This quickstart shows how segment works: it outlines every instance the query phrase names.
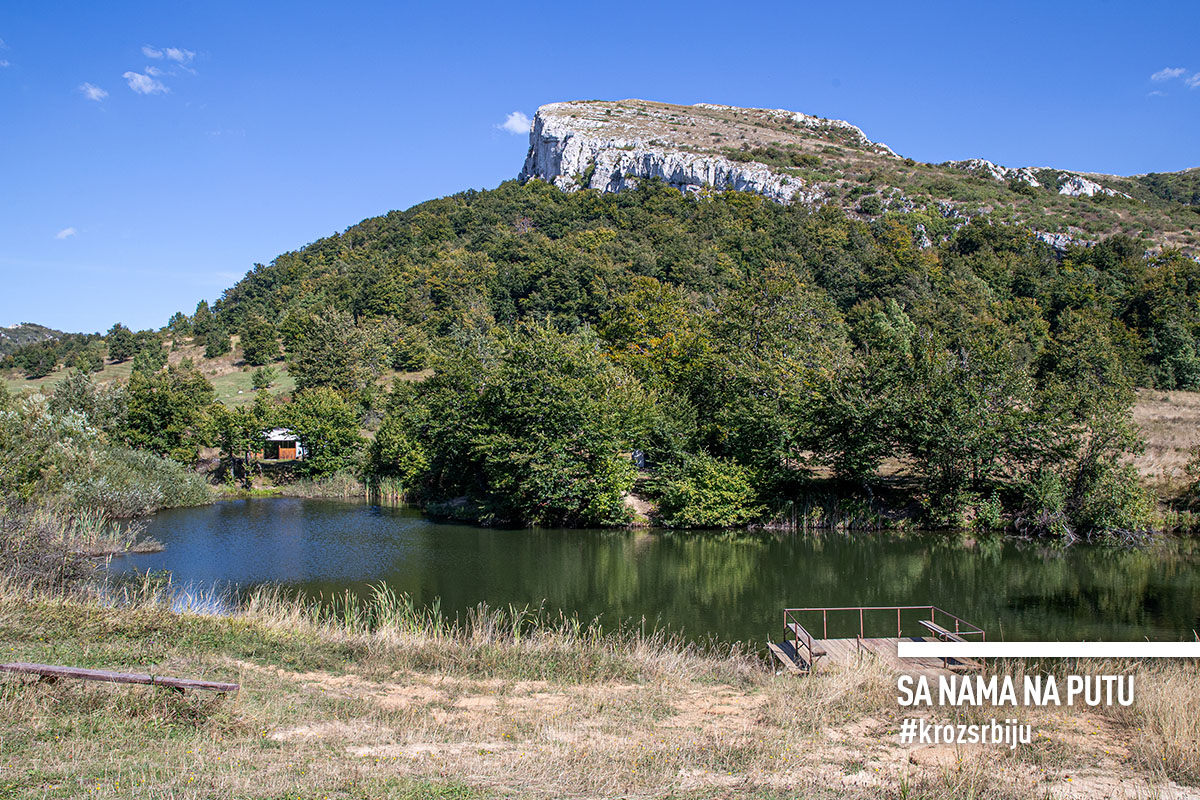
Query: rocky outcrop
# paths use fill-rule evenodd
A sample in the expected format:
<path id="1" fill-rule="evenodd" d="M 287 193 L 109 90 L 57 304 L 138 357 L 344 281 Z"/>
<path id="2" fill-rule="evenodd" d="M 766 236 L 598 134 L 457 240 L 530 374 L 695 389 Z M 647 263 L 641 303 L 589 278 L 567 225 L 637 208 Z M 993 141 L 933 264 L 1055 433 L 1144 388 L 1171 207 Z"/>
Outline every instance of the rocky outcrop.
<path id="1" fill-rule="evenodd" d="M 1079 238 L 1067 233 L 1060 233 L 1041 231 L 1034 231 L 1035 238 L 1047 244 L 1057 251 L 1064 252 L 1072 247 L 1082 247 L 1089 248 L 1097 244 L 1096 240 Z"/>
<path id="2" fill-rule="evenodd" d="M 699 191 L 706 188 L 757 192 L 780 202 L 813 202 L 819 196 L 806 190 L 797 178 L 773 173 L 766 165 L 754 162 L 736 163 L 722 157 L 651 148 L 641 141 L 595 137 L 574 128 L 553 117 L 544 117 L 540 113 L 534 122 L 530 151 L 521 175 L 522 179 L 539 178 L 569 191 L 579 188 L 591 188 L 606 192 L 615 192 L 636 186 L 639 179 L 658 178 L 670 185 L 685 191 Z"/>
<path id="3" fill-rule="evenodd" d="M 1061 185 L 1058 191 L 1059 195 L 1092 197 L 1098 194 L 1123 197 L 1129 199 L 1130 195 L 1103 186 L 1082 176 L 1063 173 L 1060 177 Z"/>
<path id="4" fill-rule="evenodd" d="M 639 180 L 656 178 L 683 191 L 734 190 L 758 193 L 779 202 L 818 203 L 826 197 L 821 188 L 808 184 L 795 168 L 775 166 L 741 156 L 729 143 L 737 142 L 752 153 L 754 147 L 778 146 L 782 140 L 790 147 L 798 139 L 807 144 L 794 153 L 812 152 L 819 146 L 856 149 L 877 157 L 898 158 L 887 146 L 870 140 L 859 128 L 847 122 L 776 109 L 743 109 L 709 103 L 687 107 L 636 101 L 614 102 L 576 102 L 548 104 L 537 109 L 530 135 L 530 146 L 520 179 L 538 178 L 568 191 L 586 187 L 610 193 L 636 186 Z"/>
<path id="5" fill-rule="evenodd" d="M 922 187 L 922 179 L 944 177 L 951 171 L 966 171 L 990 180 L 1007 183 L 1048 207 L 1055 206 L 1054 197 L 1130 196 L 1100 183 L 1113 176 L 1082 174 L 1051 168 L 1007 167 L 979 157 L 930 165 L 898 157 L 888 146 L 871 140 L 860 128 L 848 122 L 779 109 L 754 109 L 707 103 L 685 106 L 639 100 L 575 101 L 544 105 L 537 111 L 531 127 L 528 153 L 519 178 L 543 180 L 565 191 L 587 189 L 617 193 L 652 178 L 688 193 L 733 190 L 756 193 L 778 202 L 817 205 L 830 201 L 860 219 L 875 219 L 880 213 L 911 214 L 926 208 L 958 226 L 991 209 L 995 198 L 981 206 L 978 198 L 950 196 L 908 197 L 903 188 Z M 1056 250 L 1095 243 L 1074 233 L 1034 233 Z M 914 240 L 922 247 L 932 246 L 937 238 L 922 227 Z M 1025 211 L 1018 199 L 1010 198 L 1013 209 Z"/>
<path id="6" fill-rule="evenodd" d="M 8 326 L 0 327 L 0 357 L 7 355 L 24 346 L 44 341 L 60 339 L 64 334 L 63 332 L 33 323 L 21 323 Z"/>
<path id="7" fill-rule="evenodd" d="M 946 162 L 944 166 L 969 171 L 999 181 L 1017 181 L 1026 183 L 1036 188 L 1041 186 L 1035 175 L 1034 169 L 1029 167 L 1011 168 L 998 165 L 985 159 L 973 158 L 964 160 Z M 1057 172 L 1058 194 L 1066 196 L 1084 196 L 1091 197 L 1099 194 L 1129 199 L 1130 195 L 1104 186 L 1080 175 L 1066 172 Z"/>
<path id="8" fill-rule="evenodd" d="M 568 191 L 588 187 L 604 192 L 616 192 L 636 186 L 639 179 L 656 178 L 683 191 L 696 192 L 706 189 L 756 192 L 777 201 L 812 203 L 821 199 L 821 193 L 805 186 L 804 182 L 795 176 L 774 171 L 767 165 L 753 161 L 738 162 L 716 154 L 695 153 L 650 142 L 639 136 L 613 135 L 612 127 L 562 113 L 566 104 L 553 104 L 539 108 L 532 125 L 529 150 L 521 175 L 522 180 L 538 178 Z"/>
<path id="9" fill-rule="evenodd" d="M 1027 167 L 1017 168 L 1010 168 L 998 165 L 985 159 L 973 158 L 965 160 L 945 162 L 947 166 L 977 173 L 999 181 L 1018 181 L 1026 183 L 1036 188 L 1042 186 L 1035 176 L 1032 169 Z"/>

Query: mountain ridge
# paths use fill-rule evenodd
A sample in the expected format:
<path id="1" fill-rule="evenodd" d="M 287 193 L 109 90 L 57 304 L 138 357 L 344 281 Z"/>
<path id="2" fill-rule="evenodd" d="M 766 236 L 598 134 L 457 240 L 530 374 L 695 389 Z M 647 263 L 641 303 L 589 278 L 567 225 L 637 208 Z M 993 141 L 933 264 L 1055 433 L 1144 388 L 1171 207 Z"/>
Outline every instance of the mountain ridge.
<path id="1" fill-rule="evenodd" d="M 920 211 L 967 220 L 987 214 L 1025 226 L 1054 245 L 1090 244 L 1119 232 L 1143 239 L 1149 251 L 1176 246 L 1193 255 L 1200 252 L 1200 168 L 1128 176 L 1031 166 L 1007 167 L 979 157 L 927 164 L 900 155 L 850 122 L 779 109 L 756 109 L 706 103 L 684 106 L 634 99 L 618 101 L 567 101 L 540 106 L 531 124 L 530 145 L 519 179 L 539 179 L 570 192 L 583 188 L 609 192 L 634 188 L 639 180 L 656 179 L 689 193 L 728 190 L 755 192 L 778 202 L 817 205 L 833 203 L 860 217 Z"/>
<path id="2" fill-rule="evenodd" d="M 0 357 L 5 356 L 27 345 L 48 340 L 56 340 L 67 334 L 63 332 L 36 323 L 23 322 L 12 325 L 0 327 Z"/>

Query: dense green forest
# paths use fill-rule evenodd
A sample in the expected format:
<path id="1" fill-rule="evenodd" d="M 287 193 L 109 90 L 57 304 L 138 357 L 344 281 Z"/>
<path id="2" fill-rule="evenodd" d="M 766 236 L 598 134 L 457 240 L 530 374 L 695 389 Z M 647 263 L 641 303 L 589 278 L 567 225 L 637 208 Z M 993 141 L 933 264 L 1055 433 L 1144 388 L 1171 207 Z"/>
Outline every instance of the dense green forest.
<path id="1" fill-rule="evenodd" d="M 1125 458 L 1139 446 L 1130 417 L 1135 387 L 1200 389 L 1200 263 L 1175 251 L 1148 256 L 1133 240 L 1115 236 L 1094 247 L 1055 252 L 1025 229 L 978 218 L 967 224 L 919 211 L 863 221 L 832 207 L 813 210 L 734 192 L 694 197 L 650 182 L 623 194 L 568 193 L 535 181 L 444 198 L 372 219 L 255 268 L 216 303 L 173 316 L 163 331 L 135 333 L 117 325 L 104 338 L 108 356 L 135 362 L 128 386 L 102 390 L 82 377 L 101 343 L 79 336 L 16 351 L 9 364 L 30 364 L 37 347 L 59 350 L 38 360 L 76 363 L 75 405 L 97 404 L 98 393 L 119 392 L 119 408 L 97 418 L 54 396 L 50 403 L 81 414 L 108 443 L 192 464 L 202 446 L 219 448 L 226 478 L 246 481 L 244 457 L 265 425 L 285 425 L 299 431 L 313 452 L 302 468 L 314 477 L 342 472 L 399 489 L 432 512 L 493 524 L 618 525 L 634 520 L 631 492 L 656 503 L 656 522 L 676 526 L 887 524 L 901 517 L 927 524 L 1008 527 L 1029 535 L 1100 536 L 1143 530 L 1153 523 L 1154 504 Z M 285 360 L 297 391 L 231 410 L 215 403 L 187 364 L 166 367 L 165 341 L 188 337 L 214 358 L 229 353 L 235 333 L 244 363 L 265 370 Z M 381 376 L 404 373 L 389 389 Z M 33 491 L 10 479 L 9 491 Z"/>

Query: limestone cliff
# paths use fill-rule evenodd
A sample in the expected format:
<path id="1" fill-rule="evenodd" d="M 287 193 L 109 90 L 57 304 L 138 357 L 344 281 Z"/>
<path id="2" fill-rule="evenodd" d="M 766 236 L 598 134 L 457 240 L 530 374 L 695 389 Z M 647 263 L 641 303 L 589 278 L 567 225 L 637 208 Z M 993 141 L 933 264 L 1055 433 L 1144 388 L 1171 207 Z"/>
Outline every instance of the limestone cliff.
<path id="1" fill-rule="evenodd" d="M 1188 172 L 1123 177 L 1035 167 L 1007 167 L 979 158 L 928 164 L 901 157 L 848 122 L 777 109 L 754 109 L 704 103 L 686 106 L 637 100 L 561 102 L 539 107 L 531 126 L 528 152 L 520 179 L 540 179 L 569 192 L 584 188 L 615 193 L 652 178 L 688 193 L 733 190 L 756 193 L 781 203 L 834 204 L 860 219 L 871 220 L 888 213 L 910 215 L 918 246 L 926 246 L 974 218 L 991 216 L 1029 225 L 1032 233 L 1058 249 L 1087 244 L 1115 232 L 1143 231 L 1150 249 L 1171 245 L 1192 253 L 1200 249 L 1200 235 L 1190 213 L 1200 194 Z"/>
<path id="2" fill-rule="evenodd" d="M 615 103 L 587 102 L 556 103 L 540 107 L 533 121 L 529 151 L 520 178 L 539 178 L 567 190 L 590 188 L 611 192 L 635 186 L 638 179 L 657 178 L 686 192 L 706 189 L 752 191 L 778 201 L 811 203 L 824 198 L 824 193 L 787 166 L 773 166 L 753 159 L 756 150 L 788 143 L 801 156 L 821 143 L 827 146 L 851 147 L 894 158 L 895 154 L 885 145 L 872 142 L 857 127 L 840 120 L 825 120 L 796 112 L 738 108 L 708 104 L 687 107 L 637 101 Z"/>

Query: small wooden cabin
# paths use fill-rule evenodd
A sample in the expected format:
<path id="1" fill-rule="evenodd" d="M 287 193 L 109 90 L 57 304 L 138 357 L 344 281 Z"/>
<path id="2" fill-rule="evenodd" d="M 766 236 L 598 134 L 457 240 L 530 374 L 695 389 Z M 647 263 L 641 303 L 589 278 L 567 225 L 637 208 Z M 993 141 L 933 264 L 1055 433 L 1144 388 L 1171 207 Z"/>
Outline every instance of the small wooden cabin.
<path id="1" fill-rule="evenodd" d="M 306 451 L 298 435 L 288 428 L 276 428 L 262 433 L 264 442 L 262 452 L 260 457 L 266 460 L 301 460 L 306 456 Z"/>

